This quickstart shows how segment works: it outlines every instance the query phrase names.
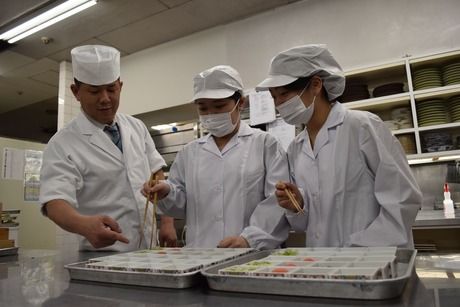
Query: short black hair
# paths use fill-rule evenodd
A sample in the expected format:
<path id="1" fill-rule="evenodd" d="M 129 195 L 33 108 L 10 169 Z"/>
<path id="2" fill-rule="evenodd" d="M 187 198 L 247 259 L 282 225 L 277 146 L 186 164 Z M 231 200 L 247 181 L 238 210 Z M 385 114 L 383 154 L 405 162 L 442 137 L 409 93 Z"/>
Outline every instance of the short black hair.
<path id="1" fill-rule="evenodd" d="M 232 99 L 236 102 L 234 103 L 238 102 L 238 101 L 242 96 L 242 94 L 238 91 L 237 91 L 231 96 L 227 98 Z"/>
<path id="2" fill-rule="evenodd" d="M 293 82 L 283 86 L 281 86 L 288 90 L 293 91 L 303 90 L 311 80 L 311 79 L 310 75 L 309 77 L 303 77 L 299 78 Z"/>
<path id="3" fill-rule="evenodd" d="M 83 85 L 83 83 L 75 78 L 74 79 L 74 83 L 78 89 L 78 86 L 79 88 L 82 83 Z"/>
<path id="4" fill-rule="evenodd" d="M 303 77 L 299 78 L 293 82 L 289 84 L 282 86 L 283 87 L 288 90 L 292 91 L 296 91 L 303 90 L 308 84 L 313 76 L 308 76 L 310 77 Z M 327 100 L 329 101 L 329 99 L 328 94 L 323 85 L 323 87 L 322 90 Z"/>

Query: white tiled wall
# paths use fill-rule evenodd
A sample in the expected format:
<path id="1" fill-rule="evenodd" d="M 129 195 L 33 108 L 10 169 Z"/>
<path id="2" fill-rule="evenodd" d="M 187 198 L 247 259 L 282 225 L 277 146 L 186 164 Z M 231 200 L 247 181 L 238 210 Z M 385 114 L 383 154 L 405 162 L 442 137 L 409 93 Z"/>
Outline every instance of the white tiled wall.
<path id="1" fill-rule="evenodd" d="M 72 64 L 68 62 L 64 61 L 60 63 L 59 84 L 59 88 L 58 97 L 59 101 L 58 110 L 58 131 L 62 128 L 74 118 L 75 118 L 80 111 L 80 105 L 71 92 L 70 86 L 73 82 Z M 75 253 L 78 251 L 78 236 L 56 227 L 56 248 L 67 255 Z"/>
<path id="2" fill-rule="evenodd" d="M 71 91 L 70 86 L 73 82 L 73 78 L 72 69 L 71 63 L 64 61 L 60 63 L 59 85 L 58 102 L 59 100 L 58 111 L 58 130 L 65 126 L 68 123 L 80 112 L 80 105 L 73 95 Z"/>

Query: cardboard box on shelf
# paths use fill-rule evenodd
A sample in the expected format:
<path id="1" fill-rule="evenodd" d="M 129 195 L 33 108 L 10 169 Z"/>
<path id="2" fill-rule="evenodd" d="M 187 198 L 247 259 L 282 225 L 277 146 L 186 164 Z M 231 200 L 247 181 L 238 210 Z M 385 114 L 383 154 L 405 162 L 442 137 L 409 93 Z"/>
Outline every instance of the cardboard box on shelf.
<path id="1" fill-rule="evenodd" d="M 14 240 L 0 240 L 0 248 L 7 248 L 14 247 L 15 245 Z"/>
<path id="2" fill-rule="evenodd" d="M 0 228 L 0 240 L 5 240 L 9 239 L 9 229 L 7 228 Z"/>

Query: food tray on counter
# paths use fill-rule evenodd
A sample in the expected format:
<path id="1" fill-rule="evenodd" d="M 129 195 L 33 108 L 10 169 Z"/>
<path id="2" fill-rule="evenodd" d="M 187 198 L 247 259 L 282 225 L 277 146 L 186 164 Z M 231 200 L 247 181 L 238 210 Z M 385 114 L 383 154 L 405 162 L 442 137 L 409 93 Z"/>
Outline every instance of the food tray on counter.
<path id="1" fill-rule="evenodd" d="M 0 256 L 5 256 L 14 255 L 18 254 L 18 247 L 10 247 L 8 248 L 0 248 Z"/>
<path id="2" fill-rule="evenodd" d="M 200 270 L 208 266 L 217 264 L 234 259 L 238 257 L 246 255 L 254 251 L 253 249 L 233 249 L 211 248 L 158 248 L 151 250 L 142 250 L 89 259 L 87 261 L 70 264 L 65 266 L 69 271 L 71 279 L 101 282 L 143 286 L 169 288 L 185 288 L 193 286 L 200 278 Z"/>
<path id="3" fill-rule="evenodd" d="M 392 298 L 401 295 L 414 270 L 416 250 L 389 248 L 291 248 L 278 250 L 256 252 L 236 259 L 202 269 L 202 273 L 206 278 L 211 289 L 223 291 L 284 295 L 318 297 L 373 300 L 378 300 Z"/>

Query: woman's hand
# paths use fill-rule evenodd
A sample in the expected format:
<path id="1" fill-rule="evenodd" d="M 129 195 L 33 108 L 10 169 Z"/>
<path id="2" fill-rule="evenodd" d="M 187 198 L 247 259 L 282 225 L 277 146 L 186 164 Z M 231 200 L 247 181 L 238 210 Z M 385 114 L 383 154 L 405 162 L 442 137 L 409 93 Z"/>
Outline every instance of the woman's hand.
<path id="1" fill-rule="evenodd" d="M 281 182 L 281 181 L 276 184 L 276 189 L 275 194 L 277 198 L 278 202 L 280 206 L 293 212 L 298 213 L 298 211 L 294 205 L 289 198 L 285 190 L 287 189 L 290 190 L 296 200 L 302 209 L 304 206 L 303 199 L 301 194 L 299 190 L 296 185 L 293 184 L 288 182 Z"/>
<path id="2" fill-rule="evenodd" d="M 150 181 L 146 181 L 148 182 L 145 182 L 143 188 L 141 192 L 146 198 L 148 194 L 149 196 L 150 194 L 150 199 L 153 199 L 155 193 L 157 193 L 158 200 L 160 200 L 164 198 L 168 195 L 170 191 L 170 187 L 167 183 L 163 182 L 159 182 L 158 184 L 154 185 L 150 185 Z"/>
<path id="3" fill-rule="evenodd" d="M 250 247 L 249 244 L 244 237 L 240 236 L 232 236 L 225 238 L 219 242 L 218 247 L 221 248 L 248 248 Z"/>

